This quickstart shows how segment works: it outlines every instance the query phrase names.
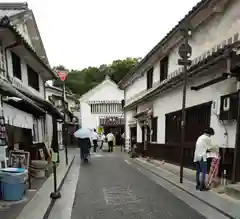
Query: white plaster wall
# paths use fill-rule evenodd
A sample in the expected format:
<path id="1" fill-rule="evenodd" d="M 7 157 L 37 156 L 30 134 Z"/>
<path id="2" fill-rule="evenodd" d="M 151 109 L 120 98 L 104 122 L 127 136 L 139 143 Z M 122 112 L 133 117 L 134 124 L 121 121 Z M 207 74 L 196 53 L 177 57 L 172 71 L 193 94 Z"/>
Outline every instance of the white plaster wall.
<path id="1" fill-rule="evenodd" d="M 161 61 L 157 62 L 154 64 L 153 79 L 153 84 L 159 81 L 160 79 L 160 62 Z"/>
<path id="2" fill-rule="evenodd" d="M 213 72 L 209 72 L 210 76 L 209 75 L 198 78 L 193 81 L 189 81 L 187 90 L 186 103 L 186 107 L 189 107 L 203 103 L 219 99 L 220 96 L 231 93 L 237 91 L 237 84 L 235 79 L 229 79 L 216 84 L 205 88 L 198 91 L 191 91 L 190 86 L 198 85 L 211 79 L 218 74 Z M 153 112 L 154 116 L 158 116 L 158 143 L 165 143 L 165 114 L 176 111 L 181 109 L 182 105 L 182 87 L 177 87 L 170 91 L 164 93 L 160 96 L 154 101 L 154 107 Z M 215 134 L 213 137 L 213 143 L 218 144 L 219 146 L 226 147 L 226 140 L 224 136 L 225 131 L 223 125 L 220 124 L 216 115 L 211 115 L 211 127 L 215 129 Z M 228 133 L 228 143 L 227 147 L 234 147 L 235 142 L 236 124 L 226 124 L 226 128 Z"/>
<path id="3" fill-rule="evenodd" d="M 99 117 L 102 116 L 111 116 L 111 114 L 93 114 L 92 115 L 90 105 L 86 102 L 89 101 L 120 101 L 124 98 L 124 94 L 123 90 L 121 90 L 116 86 L 111 83 L 105 83 L 102 87 L 92 92 L 92 96 L 91 94 L 87 99 L 83 99 L 85 100 L 80 99 L 80 109 L 81 113 L 78 114 L 80 114 L 80 118 L 82 125 L 82 127 L 93 128 L 97 128 L 99 125 Z M 121 113 L 117 114 L 115 113 L 114 112 L 113 116 L 120 116 L 123 114 Z"/>
<path id="4" fill-rule="evenodd" d="M 208 21 L 198 27 L 197 30 L 193 31 L 192 36 L 189 41 L 189 42 L 192 47 L 192 53 L 191 60 L 201 55 L 208 50 L 225 40 L 231 37 L 236 33 L 240 32 L 240 12 L 239 14 L 240 0 L 232 0 L 230 5 L 226 8 L 224 12 L 219 13 L 215 13 L 215 15 L 211 17 Z M 132 85 L 128 86 L 126 90 L 126 101 L 131 97 L 135 96 L 142 91 L 146 90 L 146 74 L 140 78 L 134 81 Z M 169 54 L 169 63 L 168 74 L 172 73 L 179 68 L 178 61 L 179 57 L 178 50 L 179 45 L 177 45 L 176 48 L 172 49 Z M 159 76 L 160 72 L 160 59 L 154 65 L 154 74 L 153 79 L 154 83 L 159 82 L 160 78 Z"/>
<path id="5" fill-rule="evenodd" d="M 90 106 L 89 104 L 85 102 L 81 102 L 80 106 L 81 108 L 81 121 L 82 127 L 91 128 L 95 128 L 99 127 L 99 117 L 104 116 L 122 116 L 122 113 L 118 113 L 110 114 L 111 113 L 105 114 L 92 114 L 91 111 Z"/>
<path id="6" fill-rule="evenodd" d="M 4 114 L 5 122 L 10 125 L 16 126 L 17 127 L 31 129 L 33 134 L 33 115 L 20 110 L 5 103 L 3 103 Z M 37 122 L 38 128 L 37 139 L 38 141 L 36 142 L 43 142 L 45 139 L 45 135 L 43 131 L 45 129 L 43 128 L 44 124 L 42 121 L 44 119 L 38 119 Z"/>
<path id="7" fill-rule="evenodd" d="M 14 79 L 21 83 L 24 87 L 32 92 L 36 95 L 41 96 L 43 99 L 44 97 L 44 83 L 40 75 L 38 75 L 39 77 L 39 91 L 36 90 L 30 86 L 29 87 L 28 83 L 27 66 L 24 60 L 22 58 L 21 60 L 21 64 L 22 80 L 20 80 L 16 78 Z M 13 77 L 13 71 L 12 60 L 11 53 L 8 49 L 6 52 L 6 54 L 8 62 L 8 72 L 9 76 Z"/>
<path id="8" fill-rule="evenodd" d="M 132 85 L 128 86 L 125 91 L 126 93 L 126 99 L 124 100 L 127 100 L 132 97 L 143 91 L 147 89 L 146 78 L 146 74 L 143 75 L 145 76 L 143 76 L 135 81 L 134 81 Z"/>
<path id="9" fill-rule="evenodd" d="M 222 41 L 232 37 L 235 33 L 240 32 L 240 12 L 239 14 L 240 0 L 234 0 L 228 8 L 222 13 L 216 13 L 216 15 L 207 22 L 199 27 L 193 34 L 189 42 L 192 47 L 192 55 L 191 60 L 201 55 L 205 52 L 221 42 Z M 178 61 L 179 57 L 178 52 L 178 48 L 175 48 L 171 53 L 169 57 L 169 74 L 173 72 L 179 68 Z"/>
<path id="10" fill-rule="evenodd" d="M 85 102 L 81 102 L 80 104 L 81 110 L 81 117 L 82 127 L 91 128 L 93 128 L 97 126 L 96 116 L 93 114 L 91 114 L 90 104 L 89 106 L 89 104 Z"/>
<path id="11" fill-rule="evenodd" d="M 130 132 L 129 121 L 131 121 L 136 114 L 137 113 L 133 110 L 129 110 L 131 111 L 126 111 L 125 114 L 124 113 L 126 123 L 125 124 L 125 147 L 127 151 L 129 150 L 130 146 Z"/>
<path id="12" fill-rule="evenodd" d="M 124 91 L 119 89 L 118 87 L 110 84 L 107 84 L 92 94 L 91 97 L 88 98 L 88 101 L 99 101 L 104 100 L 111 101 L 115 100 L 122 101 L 120 100 L 124 99 Z"/>
<path id="13" fill-rule="evenodd" d="M 46 143 L 49 149 L 51 146 L 52 136 L 53 132 L 52 123 L 52 116 L 49 114 L 47 114 L 46 117 L 46 121 L 47 137 L 47 141 Z"/>
<path id="14" fill-rule="evenodd" d="M 6 123 L 7 123 L 14 126 L 24 128 L 32 129 L 33 127 L 33 118 L 32 114 L 29 114 L 11 106 L 5 103 L 3 103 L 4 115 Z"/>

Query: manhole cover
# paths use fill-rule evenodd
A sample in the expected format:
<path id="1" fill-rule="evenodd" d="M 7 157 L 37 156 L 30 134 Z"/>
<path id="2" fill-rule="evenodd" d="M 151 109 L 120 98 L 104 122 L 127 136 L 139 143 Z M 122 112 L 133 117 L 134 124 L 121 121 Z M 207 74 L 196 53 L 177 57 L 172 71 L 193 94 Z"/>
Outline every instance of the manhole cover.
<path id="1" fill-rule="evenodd" d="M 133 195 L 133 194 L 131 190 L 127 188 L 117 187 L 113 187 L 109 188 L 103 188 L 104 197 L 105 201 L 108 205 L 119 205 L 124 204 L 124 205 L 132 203 L 136 203 L 140 201 Z"/>

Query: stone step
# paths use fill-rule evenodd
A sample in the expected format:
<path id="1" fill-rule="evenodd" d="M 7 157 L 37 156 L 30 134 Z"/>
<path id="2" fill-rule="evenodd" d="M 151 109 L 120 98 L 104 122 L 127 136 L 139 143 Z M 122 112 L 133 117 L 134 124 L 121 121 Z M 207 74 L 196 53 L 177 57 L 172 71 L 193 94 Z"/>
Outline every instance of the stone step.
<path id="1" fill-rule="evenodd" d="M 231 197 L 236 199 L 240 200 L 240 185 L 239 183 L 237 184 L 230 184 L 225 187 L 225 193 Z"/>

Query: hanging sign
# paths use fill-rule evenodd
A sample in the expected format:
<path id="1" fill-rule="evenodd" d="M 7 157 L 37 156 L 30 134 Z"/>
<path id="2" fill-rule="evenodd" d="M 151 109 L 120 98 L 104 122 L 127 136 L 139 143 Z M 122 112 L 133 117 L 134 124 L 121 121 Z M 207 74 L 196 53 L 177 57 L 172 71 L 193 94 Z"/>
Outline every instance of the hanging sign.
<path id="1" fill-rule="evenodd" d="M 57 73 L 61 81 L 65 81 L 67 77 L 68 73 L 68 71 L 64 70 L 57 70 Z"/>

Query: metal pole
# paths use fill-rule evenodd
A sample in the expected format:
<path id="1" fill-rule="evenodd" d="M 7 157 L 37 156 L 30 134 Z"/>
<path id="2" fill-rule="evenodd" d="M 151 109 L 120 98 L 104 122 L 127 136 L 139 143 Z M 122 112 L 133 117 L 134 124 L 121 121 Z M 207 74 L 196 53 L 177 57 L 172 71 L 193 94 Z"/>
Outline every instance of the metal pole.
<path id="1" fill-rule="evenodd" d="M 238 149 L 240 142 L 240 88 L 238 87 L 238 106 L 237 121 L 236 134 L 235 143 L 235 147 L 233 163 L 232 181 L 232 183 L 235 183 L 236 181 L 236 177 L 237 163 L 238 153 L 239 153 Z M 240 85 L 240 78 L 237 78 L 238 82 L 238 86 Z"/>
<path id="2" fill-rule="evenodd" d="M 59 191 L 57 191 L 57 185 L 56 170 L 56 164 L 57 163 L 53 162 L 53 172 L 54 178 L 53 176 L 54 184 L 54 192 L 51 193 L 50 196 L 52 199 L 57 199 L 61 198 L 61 195 Z"/>
<path id="3" fill-rule="evenodd" d="M 182 107 L 181 126 L 181 137 L 180 156 L 180 183 L 183 183 L 183 176 L 184 156 L 184 146 L 185 142 L 186 122 L 186 101 L 187 81 L 187 66 L 191 64 L 191 61 L 187 59 L 189 59 L 190 58 L 192 50 L 190 45 L 189 44 L 188 39 L 189 41 L 189 36 L 191 33 L 190 29 L 187 26 L 183 28 L 185 29 L 180 30 L 183 32 L 184 39 L 184 43 L 180 46 L 179 50 L 179 54 L 182 59 L 179 60 L 179 64 L 184 66 L 183 75 L 183 86 L 182 103 Z"/>
<path id="4" fill-rule="evenodd" d="M 183 183 L 183 174 L 184 156 L 184 150 L 185 136 L 186 118 L 186 97 L 187 79 L 187 66 L 185 63 L 184 68 L 184 80 L 183 89 L 182 106 L 182 110 L 181 127 L 181 151 L 180 156 L 181 154 L 180 169 L 180 183 Z"/>
<path id="5" fill-rule="evenodd" d="M 66 165 L 68 165 L 68 150 L 67 145 L 68 147 L 67 142 L 67 131 L 66 116 L 66 105 L 65 101 L 66 103 L 65 87 L 65 83 L 63 81 L 63 94 L 62 92 L 63 100 L 63 111 L 64 115 L 63 122 L 63 142 L 65 150 L 65 153 Z"/>

